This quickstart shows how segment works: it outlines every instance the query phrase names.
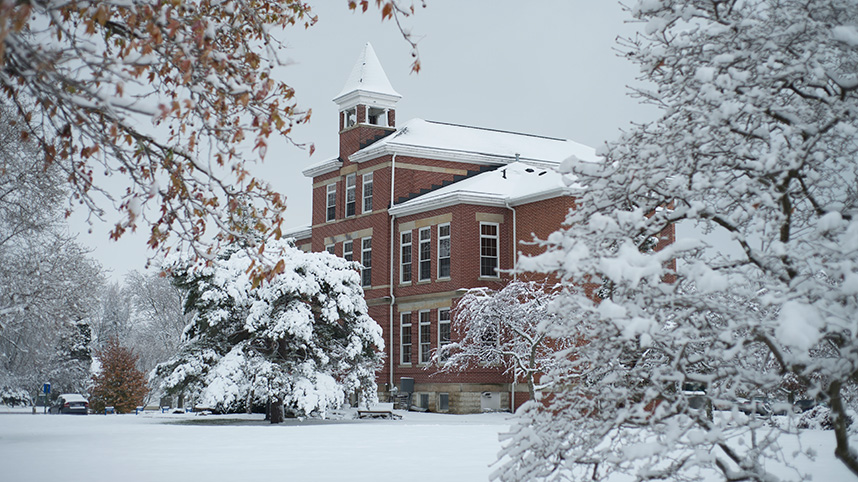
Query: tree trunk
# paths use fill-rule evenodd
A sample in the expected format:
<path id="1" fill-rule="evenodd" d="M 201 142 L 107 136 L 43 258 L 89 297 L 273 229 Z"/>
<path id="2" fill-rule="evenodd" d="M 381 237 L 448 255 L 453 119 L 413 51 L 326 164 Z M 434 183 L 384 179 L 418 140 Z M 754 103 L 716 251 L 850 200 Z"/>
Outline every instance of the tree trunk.
<path id="1" fill-rule="evenodd" d="M 538 401 L 538 396 L 535 387 L 534 376 L 536 369 L 536 345 L 534 344 L 531 348 L 529 362 L 529 368 L 527 372 L 527 377 L 528 387 L 530 394 L 531 400 Z"/>
<path id="2" fill-rule="evenodd" d="M 270 413 L 270 424 L 276 424 L 284 422 L 283 402 L 281 398 L 277 397 L 272 397 L 271 399 L 269 411 Z"/>
<path id="3" fill-rule="evenodd" d="M 841 397 L 841 388 L 842 382 L 839 380 L 834 380 L 829 387 L 829 400 L 831 407 L 831 417 L 836 441 L 835 456 L 842 461 L 853 474 L 858 475 L 858 456 L 849 446 L 848 430 L 849 422 Z"/>

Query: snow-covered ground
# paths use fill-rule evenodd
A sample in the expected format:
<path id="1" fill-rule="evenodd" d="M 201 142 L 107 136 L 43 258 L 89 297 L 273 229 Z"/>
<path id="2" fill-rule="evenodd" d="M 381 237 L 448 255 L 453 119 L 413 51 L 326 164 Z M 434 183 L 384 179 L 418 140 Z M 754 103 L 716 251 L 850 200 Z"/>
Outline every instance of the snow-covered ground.
<path id="1" fill-rule="evenodd" d="M 112 481 L 135 482 L 202 481 L 206 482 L 272 480 L 297 481 L 431 480 L 452 481 L 486 480 L 500 448 L 498 433 L 507 429 L 509 414 L 489 414 L 464 416 L 403 412 L 403 420 L 290 421 L 275 426 L 263 421 L 261 416 L 205 416 L 160 414 L 89 416 L 0 413 L 0 481 Z"/>
<path id="2" fill-rule="evenodd" d="M 510 414 L 454 415 L 402 412 L 403 420 L 378 420 L 290 421 L 273 427 L 257 415 L 197 416 L 190 414 L 94 415 L 84 416 L 11 413 L 0 410 L 0 481 L 110 481 L 137 482 L 202 481 L 207 482 L 269 480 L 310 481 L 374 481 L 378 480 L 439 481 L 487 481 L 500 447 L 498 434 L 508 429 Z M 784 456 L 813 474 L 813 480 L 828 482 L 855 479 L 832 454 L 834 441 L 832 432 L 803 431 L 800 445 L 794 437 L 783 437 Z M 805 452 L 811 448 L 819 455 L 813 461 L 791 456 L 799 447 Z M 795 472 L 777 470 L 778 475 L 795 478 Z"/>

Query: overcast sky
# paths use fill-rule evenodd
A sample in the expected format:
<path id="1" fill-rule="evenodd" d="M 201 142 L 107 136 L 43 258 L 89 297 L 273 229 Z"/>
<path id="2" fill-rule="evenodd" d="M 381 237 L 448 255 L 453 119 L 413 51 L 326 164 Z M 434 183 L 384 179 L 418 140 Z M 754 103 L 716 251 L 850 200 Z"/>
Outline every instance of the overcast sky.
<path id="1" fill-rule="evenodd" d="M 320 21 L 308 30 L 296 28 L 286 32 L 287 56 L 293 63 L 277 72 L 284 81 L 295 88 L 300 105 L 313 111 L 311 124 L 295 129 L 295 141 L 316 143 L 315 155 L 281 142 L 272 142 L 265 163 L 254 170 L 288 198 L 285 228 L 310 224 L 310 181 L 300 173 L 307 165 L 338 155 L 337 108 L 331 99 L 340 92 L 365 42 L 371 42 L 394 88 L 402 95 L 396 114 L 398 126 L 415 117 L 432 120 L 565 138 L 595 147 L 615 137 L 632 123 L 652 120 L 657 111 L 628 96 L 628 86 L 637 84 L 638 71 L 634 65 L 617 55 L 616 37 L 633 35 L 639 25 L 626 23 L 629 17 L 614 0 L 562 0 L 531 2 L 504 0 L 426 0 L 427 6 L 405 21 L 419 40 L 419 50 L 423 68 L 419 74 L 412 74 L 410 48 L 391 21 L 381 22 L 377 10 L 362 14 L 349 12 L 346 0 L 324 0 L 313 4 Z M 111 271 L 110 278 L 120 281 L 129 270 L 143 271 L 148 255 L 145 232 L 126 236 L 118 242 L 108 241 L 109 224 L 94 224 L 91 234 L 76 214 L 71 229 L 80 231 L 79 241 L 93 249 L 92 255 Z"/>

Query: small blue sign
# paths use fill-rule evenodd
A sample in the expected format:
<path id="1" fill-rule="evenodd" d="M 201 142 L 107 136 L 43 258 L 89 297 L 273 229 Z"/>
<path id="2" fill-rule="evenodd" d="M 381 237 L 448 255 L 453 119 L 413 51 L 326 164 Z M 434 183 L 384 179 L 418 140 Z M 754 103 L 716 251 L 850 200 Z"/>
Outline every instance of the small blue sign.
<path id="1" fill-rule="evenodd" d="M 51 384 L 49 383 L 45 383 L 43 386 L 43 391 L 45 394 L 49 394 L 51 391 Z"/>

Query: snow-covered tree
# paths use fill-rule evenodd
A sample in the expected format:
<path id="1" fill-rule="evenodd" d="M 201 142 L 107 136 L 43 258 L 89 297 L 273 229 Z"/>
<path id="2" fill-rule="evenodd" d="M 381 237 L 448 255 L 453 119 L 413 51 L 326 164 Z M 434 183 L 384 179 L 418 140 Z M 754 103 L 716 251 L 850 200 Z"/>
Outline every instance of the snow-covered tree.
<path id="1" fill-rule="evenodd" d="M 210 265 L 179 260 L 169 267 L 179 287 L 188 290 L 186 309 L 194 315 L 184 334 L 185 341 L 178 355 L 157 368 L 154 377 L 168 393 L 182 392 L 192 402 L 226 411 L 249 410 L 252 405 L 272 404 L 271 423 L 282 421 L 282 406 L 287 405 L 301 414 L 325 416 L 328 410 L 339 407 L 352 393 L 362 402 L 377 397 L 375 372 L 379 365 L 384 344 L 379 325 L 369 317 L 356 265 L 326 253 L 304 253 L 285 240 L 266 244 L 267 255 L 279 259 L 274 276 L 263 284 L 256 283 L 248 272 L 253 262 L 243 249 L 231 249 Z"/>
<path id="2" fill-rule="evenodd" d="M 123 287 L 120 282 L 114 282 L 105 285 L 99 295 L 100 301 L 98 312 L 93 317 L 93 335 L 97 346 L 102 347 L 110 340 L 115 340 L 122 344 L 127 346 L 133 328 L 131 317 L 131 299 L 132 291 Z"/>
<path id="3" fill-rule="evenodd" d="M 549 332 L 557 333 L 562 319 L 548 309 L 557 293 L 550 288 L 534 282 L 514 280 L 498 291 L 481 288 L 470 289 L 457 303 L 455 313 L 454 338 L 460 340 L 441 347 L 433 356 L 433 362 L 446 371 L 457 371 L 480 365 L 502 366 L 508 373 L 524 377 L 527 383 L 531 399 L 536 400 L 540 391 L 545 388 L 538 380 L 553 366 L 563 351 L 574 344 L 574 339 L 562 335 L 558 338 L 551 336 Z"/>
<path id="4" fill-rule="evenodd" d="M 283 30 L 292 27 L 311 27 L 317 20 L 303 0 L 233 0 L 228 2 L 205 0 L 35 0 L 0 2 L 0 92 L 19 111 L 22 121 L 15 126 L 16 134 L 35 140 L 42 155 L 38 168 L 55 165 L 63 172 L 59 182 L 96 217 L 115 207 L 122 217 L 110 234 L 115 238 L 139 226 L 148 227 L 150 247 L 166 250 L 169 239 L 200 254 L 211 254 L 218 241 L 227 243 L 244 238 L 240 228 L 229 223 L 239 195 L 252 199 L 253 230 L 263 239 L 279 237 L 285 198 L 261 179 L 252 177 L 250 164 L 264 159 L 271 134 L 288 139 L 294 125 L 309 121 L 310 111 L 297 106 L 295 90 L 273 72 L 285 63 Z M 350 9 L 376 7 L 384 18 L 398 23 L 415 9 L 404 0 L 349 1 Z M 262 260 L 254 267 L 258 278 L 273 266 Z M 211 232 L 217 232 L 217 241 L 211 241 Z"/>
<path id="5" fill-rule="evenodd" d="M 121 345 L 117 339 L 111 338 L 104 344 L 103 348 L 96 352 L 96 357 L 99 363 L 98 371 L 92 376 L 92 386 L 90 392 L 90 400 L 91 408 L 97 412 L 103 411 L 105 407 L 112 406 L 117 413 L 129 413 L 142 404 L 147 393 L 146 374 L 137 368 L 138 357 L 134 353 L 132 349 Z"/>
<path id="6" fill-rule="evenodd" d="M 84 351 L 88 350 L 88 336 L 84 327 L 97 306 L 97 292 L 102 282 L 100 266 L 88 258 L 88 253 L 68 235 L 62 217 L 61 203 L 64 197 L 62 174 L 55 166 L 44 166 L 33 143 L 21 138 L 15 127 L 22 120 L 4 104 L 0 104 L 0 388 L 32 393 L 45 382 L 52 381 L 58 389 L 76 390 L 84 387 L 89 377 Z"/>
<path id="7" fill-rule="evenodd" d="M 138 364 L 141 370 L 148 372 L 158 364 L 168 360 L 177 353 L 184 328 L 190 322 L 190 316 L 184 313 L 184 307 L 186 292 L 173 284 L 170 278 L 163 276 L 159 273 L 142 274 L 133 270 L 124 280 L 124 289 L 130 296 L 132 327 L 130 337 L 139 359 Z"/>
<path id="8" fill-rule="evenodd" d="M 549 236 L 547 254 L 521 264 L 522 269 L 556 270 L 569 285 L 600 279 L 611 288 L 599 304 L 579 292 L 557 302 L 561 313 L 568 307 L 580 313 L 577 328 L 583 343 L 564 368 L 552 374 L 562 390 L 547 409 L 531 405 L 506 445 L 507 462 L 495 475 L 504 479 L 590 477 L 600 481 L 619 471 L 636 479 L 695 480 L 714 470 L 728 480 L 768 480 L 767 459 L 791 460 L 777 448 L 780 431 L 737 413 L 709 418 L 705 410 L 695 409 L 683 384 L 705 385 L 707 397 L 731 400 L 743 393 L 767 393 L 794 381 L 831 407 L 837 457 L 858 476 L 858 456 L 849 442 L 844 392 L 858 377 L 858 52 L 858 4 L 853 0 L 644 0 L 635 3 L 630 12 L 645 25 L 641 37 L 624 42 L 628 57 L 641 66 L 644 79 L 654 86 L 636 93 L 664 110 L 659 120 L 636 128 L 603 150 L 602 163 L 565 162 L 562 167 L 577 195 L 576 208 L 567 218 L 568 228 Z M 675 226 L 680 230 L 676 244 L 650 252 L 640 242 Z M 685 228 L 699 230 L 698 236 L 681 235 Z"/>

